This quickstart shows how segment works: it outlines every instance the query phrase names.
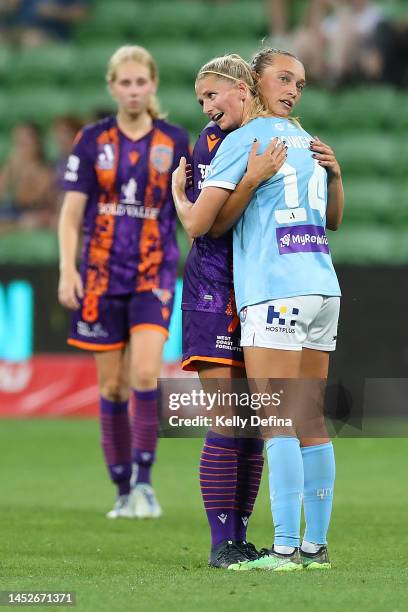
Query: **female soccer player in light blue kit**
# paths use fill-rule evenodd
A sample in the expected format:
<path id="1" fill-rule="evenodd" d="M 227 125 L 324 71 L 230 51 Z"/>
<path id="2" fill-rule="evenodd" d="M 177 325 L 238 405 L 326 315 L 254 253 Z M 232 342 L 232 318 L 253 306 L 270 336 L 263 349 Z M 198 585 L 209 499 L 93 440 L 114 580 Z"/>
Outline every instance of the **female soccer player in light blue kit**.
<path id="1" fill-rule="evenodd" d="M 228 79 L 231 84 L 231 95 L 242 108 L 242 127 L 225 137 L 212 163 L 209 175 L 193 208 L 184 194 L 184 161 L 173 176 L 173 193 L 180 218 L 191 235 L 200 235 L 210 229 L 217 215 L 244 174 L 253 140 L 257 139 L 263 152 L 273 137 L 280 136 L 288 145 L 287 160 L 278 173 L 258 188 L 244 213 L 234 228 L 234 280 L 237 309 L 240 313 L 246 369 L 249 379 L 298 378 L 326 379 L 328 370 L 329 353 L 335 349 L 340 293 L 327 242 L 325 226 L 335 229 L 341 220 L 343 205 L 343 192 L 340 169 L 331 148 L 308 134 L 289 115 L 300 98 L 305 82 L 304 66 L 292 55 L 265 50 L 256 56 L 252 66 L 260 76 L 260 88 L 269 108 L 262 107 L 254 77 L 252 84 L 236 78 L 236 55 L 217 58 L 202 68 L 196 82 L 197 97 L 207 113 L 222 129 L 223 113 L 213 101 L 217 79 Z M 331 514 L 335 469 L 332 443 L 319 432 L 314 436 L 300 441 L 293 431 L 288 435 L 272 435 L 266 444 L 270 469 L 270 493 L 275 532 L 274 545 L 262 558 L 230 567 L 239 570 L 257 568 L 286 571 L 308 568 L 329 568 L 326 537 Z M 302 497 L 305 511 L 306 530 L 299 554 Z"/>

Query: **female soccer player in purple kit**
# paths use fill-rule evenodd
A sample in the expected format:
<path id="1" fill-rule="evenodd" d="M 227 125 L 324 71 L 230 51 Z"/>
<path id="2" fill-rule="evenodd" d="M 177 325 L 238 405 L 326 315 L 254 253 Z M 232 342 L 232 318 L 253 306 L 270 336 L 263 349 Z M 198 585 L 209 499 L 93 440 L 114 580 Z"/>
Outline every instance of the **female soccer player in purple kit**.
<path id="1" fill-rule="evenodd" d="M 245 377 L 245 370 L 240 342 L 240 326 L 235 305 L 232 275 L 232 235 L 229 231 L 216 239 L 209 234 L 195 239 L 185 265 L 182 308 L 183 312 L 183 369 L 197 371 L 204 386 L 211 379 L 223 380 L 228 387 L 228 380 Z M 263 464 L 263 442 L 257 439 L 229 437 L 222 432 L 211 430 L 207 433 L 200 460 L 200 483 L 203 501 L 211 532 L 210 566 L 226 568 L 233 563 L 257 558 L 256 547 L 246 541 L 247 528 L 259 488 Z M 213 98 L 219 101 L 225 110 L 222 129 L 212 120 L 200 135 L 193 152 L 193 200 L 197 200 L 211 162 L 227 132 L 239 127 L 241 107 L 230 103 L 228 87 L 212 92 Z M 258 185 L 278 171 L 285 159 L 285 147 L 275 140 L 263 155 L 256 155 L 257 143 L 252 149 L 246 174 L 236 191 L 232 195 L 212 229 L 213 235 L 221 233 L 232 224 L 230 220 L 231 212 L 247 203 Z"/>
<path id="2" fill-rule="evenodd" d="M 172 307 L 178 257 L 176 238 L 176 214 L 171 194 L 171 174 L 182 156 L 189 158 L 188 135 L 184 129 L 170 124 L 161 118 L 155 96 L 158 83 L 157 67 L 151 55 L 142 47 L 126 46 L 118 49 L 110 59 L 106 77 L 109 89 L 118 106 L 118 114 L 88 126 L 78 135 L 67 164 L 64 186 L 66 193 L 59 224 L 60 262 L 59 302 L 73 311 L 68 343 L 94 353 L 99 387 L 102 447 L 110 477 L 117 487 L 118 497 L 108 518 L 159 517 L 162 512 L 151 485 L 151 467 L 154 461 L 158 434 L 157 381 L 160 371 L 163 346 L 167 337 Z M 82 225 L 84 239 L 79 273 L 76 267 L 76 257 Z M 128 408 L 130 395 L 133 396 L 134 410 L 130 424 Z"/>

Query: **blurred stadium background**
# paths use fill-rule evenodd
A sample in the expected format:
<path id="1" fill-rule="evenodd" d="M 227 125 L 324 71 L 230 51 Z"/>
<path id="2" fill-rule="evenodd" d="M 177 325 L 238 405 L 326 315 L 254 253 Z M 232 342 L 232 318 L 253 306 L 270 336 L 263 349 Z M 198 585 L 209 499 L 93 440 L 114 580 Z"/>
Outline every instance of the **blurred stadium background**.
<path id="1" fill-rule="evenodd" d="M 236 609 L 235 589 L 225 576 L 203 575 L 207 540 L 196 481 L 199 441 L 163 441 L 157 473 L 158 489 L 168 516 L 158 529 L 149 523 L 133 540 L 135 525 L 115 525 L 108 531 L 103 516 L 112 499 L 99 456 L 96 422 L 10 420 L 38 416 L 88 416 L 97 414 L 97 397 L 92 360 L 66 346 L 67 315 L 57 303 L 58 259 L 55 224 L 59 203 L 58 196 L 46 222 L 21 222 L 0 216 L 0 416 L 9 417 L 0 423 L 3 482 L 13 483 L 5 497 L 2 524 L 10 526 L 11 539 L 3 539 L 8 581 L 3 588 L 63 586 L 80 590 L 88 610 L 137 609 L 128 601 L 134 589 L 141 596 L 139 609 L 173 609 L 171 602 L 178 600 L 177 610 L 188 609 L 186 601 L 200 609 L 218 608 L 220 591 L 226 593 L 223 610 Z M 344 293 L 338 348 L 331 365 L 332 376 L 354 392 L 355 403 L 360 401 L 361 381 L 367 377 L 405 378 L 408 364 L 408 341 L 404 314 L 408 311 L 408 90 L 404 83 L 385 79 L 348 79 L 336 83 L 315 81 L 307 86 L 298 113 L 306 129 L 332 145 L 342 165 L 346 195 L 346 212 L 341 230 L 328 236 Z M 7 36 L 13 20 L 0 4 L 0 170 L 8 162 L 15 127 L 29 120 L 40 125 L 48 166 L 55 168 L 59 160 L 54 131 L 55 121 L 65 116 L 87 122 L 114 108 L 103 81 L 107 62 L 115 48 L 127 43 L 146 45 L 160 65 L 160 101 L 170 120 L 189 128 L 192 144 L 206 122 L 194 97 L 193 79 L 200 65 L 215 55 L 236 51 L 248 59 L 269 35 L 267 1 L 257 0 L 92 0 L 86 18 L 74 27 L 68 40 L 28 47 Z M 406 441 L 338 440 L 339 474 L 336 521 L 332 536 L 338 560 L 344 564 L 334 583 L 315 578 L 301 587 L 304 609 L 361 609 L 361 589 L 366 589 L 366 610 L 403 610 L 399 551 L 403 546 L 399 537 L 407 500 L 402 486 Z M 251 587 L 259 585 L 257 603 L 266 605 L 277 595 L 290 606 L 292 602 L 283 594 L 286 582 L 275 588 L 258 576 L 245 578 L 246 591 L 239 591 L 241 605 L 253 605 Z M 166 348 L 165 375 L 180 376 L 180 312 L 174 313 L 172 340 Z M 406 39 L 408 18 L 406 0 L 376 2 Z M 258 543 L 270 522 L 265 482 L 253 527 Z M 172 572 L 160 570 L 160 545 L 171 552 Z M 325 595 L 323 607 L 307 594 L 311 583 Z M 306 0 L 293 1 L 294 22 L 301 20 Z M 379 561 L 380 553 L 367 552 L 371 543 L 381 541 L 386 563 Z M 180 230 L 180 276 L 188 247 Z M 212 593 L 205 608 L 199 589 Z M 138 554 L 124 553 L 129 544 L 137 546 Z M 158 551 L 152 551 L 152 541 L 160 542 Z M 194 576 L 183 570 L 198 570 L 202 573 Z M 0 190 L 0 214 L 5 200 Z M 182 540 L 174 549 L 174 534 Z M 87 484 L 78 484 L 79 473 Z M 187 486 L 192 497 L 185 501 Z M 152 585 L 147 593 L 143 583 Z"/>
<path id="2" fill-rule="evenodd" d="M 346 197 L 346 211 L 341 231 L 329 234 L 330 244 L 344 290 L 343 311 L 338 351 L 331 366 L 335 376 L 403 376 L 408 362 L 408 348 L 399 314 L 406 310 L 405 282 L 408 259 L 408 131 L 408 90 L 402 85 L 359 78 L 349 81 L 311 83 L 306 90 L 298 112 L 307 130 L 333 145 L 343 169 Z M 66 116 L 85 123 L 114 109 L 104 83 L 106 64 L 113 51 L 125 42 L 145 45 L 153 54 L 161 68 L 160 100 L 170 120 L 189 128 L 192 144 L 205 122 L 195 98 L 193 84 L 197 68 L 210 57 L 227 52 L 238 52 L 248 59 L 268 36 L 268 3 L 261 0 L 201 1 L 94 0 L 88 7 L 87 17 L 74 27 L 68 39 L 29 47 L 5 35 L 12 21 L 3 14 L 3 41 L 0 47 L 0 165 L 6 163 L 12 147 L 12 131 L 23 122 L 32 121 L 40 126 L 46 153 L 46 163 L 55 168 L 61 161 L 55 136 L 55 123 Z M 55 223 L 59 204 L 56 196 L 45 222 L 10 222 L 3 214 L 0 218 L 0 414 L 33 414 L 37 412 L 67 414 L 94 411 L 93 369 L 88 359 L 71 352 L 65 344 L 67 317 L 55 300 L 58 271 Z M 384 8 L 386 18 L 399 28 L 407 27 L 405 0 L 374 3 Z M 176 363 L 180 352 L 180 313 L 175 313 L 171 344 L 166 347 L 166 362 Z M 301 20 L 307 1 L 289 2 L 294 11 L 294 21 Z M 188 246 L 180 230 L 181 270 Z M 70 377 L 72 382 L 55 386 L 55 380 Z M 7 196 L 2 189 L 0 211 Z M 376 339 L 381 329 L 381 351 Z M 392 309 L 390 302 L 400 305 Z"/>

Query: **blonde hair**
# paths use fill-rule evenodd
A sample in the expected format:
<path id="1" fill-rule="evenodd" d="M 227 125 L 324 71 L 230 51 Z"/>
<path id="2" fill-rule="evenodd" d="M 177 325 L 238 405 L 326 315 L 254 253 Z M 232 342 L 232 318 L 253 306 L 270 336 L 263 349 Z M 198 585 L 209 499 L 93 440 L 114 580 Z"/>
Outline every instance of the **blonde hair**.
<path id="1" fill-rule="evenodd" d="M 259 91 L 258 84 L 258 77 L 247 62 L 237 54 L 226 54 L 226 55 L 214 58 L 201 67 L 196 78 L 196 83 L 201 80 L 212 74 L 220 78 L 232 81 L 245 83 L 251 95 L 250 104 L 249 108 L 242 125 L 244 125 L 253 119 L 259 117 L 264 117 L 270 115 Z"/>
<path id="2" fill-rule="evenodd" d="M 133 45 L 125 45 L 116 50 L 109 60 L 105 79 L 109 85 L 116 80 L 118 67 L 123 64 L 132 61 L 140 64 L 148 68 L 150 77 L 154 82 L 158 83 L 159 79 L 159 74 L 157 65 L 151 54 L 143 47 Z M 155 95 L 151 95 L 148 104 L 147 111 L 153 119 L 163 118 L 164 116 L 160 111 L 160 107 L 158 99 Z"/>

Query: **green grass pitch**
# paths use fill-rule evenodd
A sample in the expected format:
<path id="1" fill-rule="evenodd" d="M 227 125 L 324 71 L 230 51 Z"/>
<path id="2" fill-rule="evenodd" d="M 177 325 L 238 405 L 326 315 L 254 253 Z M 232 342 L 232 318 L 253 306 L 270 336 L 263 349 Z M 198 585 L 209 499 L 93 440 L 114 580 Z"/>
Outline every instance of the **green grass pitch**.
<path id="1" fill-rule="evenodd" d="M 71 590 L 77 593 L 77 609 L 92 612 L 183 610 L 208 611 L 250 610 L 377 611 L 401 612 L 408 609 L 407 586 L 407 537 L 408 492 L 406 470 L 408 439 L 336 440 L 337 474 L 333 520 L 329 538 L 333 567 L 331 572 L 276 574 L 265 572 L 236 573 L 209 569 L 207 565 L 209 538 L 205 516 L 201 506 L 197 475 L 201 440 L 161 440 L 154 482 L 165 513 L 158 521 L 109 521 L 103 516 L 113 503 L 114 491 L 107 479 L 98 444 L 99 433 L 96 420 L 0 421 L 1 523 L 0 590 Z M 271 545 L 272 537 L 267 481 L 264 477 L 249 533 L 250 539 L 260 546 Z"/>

